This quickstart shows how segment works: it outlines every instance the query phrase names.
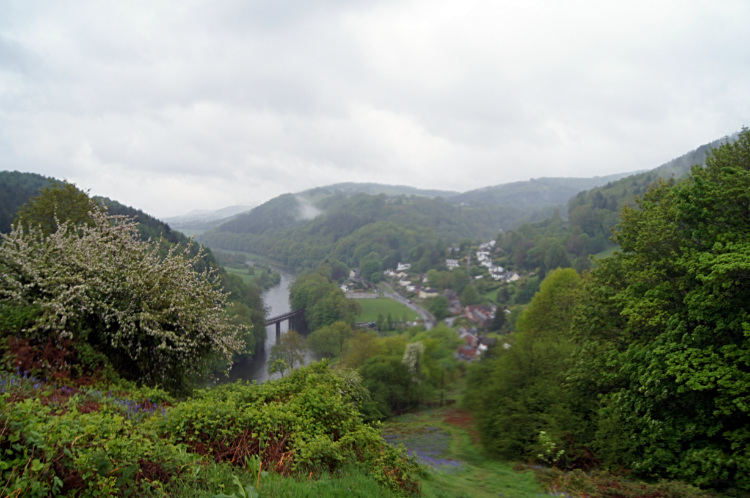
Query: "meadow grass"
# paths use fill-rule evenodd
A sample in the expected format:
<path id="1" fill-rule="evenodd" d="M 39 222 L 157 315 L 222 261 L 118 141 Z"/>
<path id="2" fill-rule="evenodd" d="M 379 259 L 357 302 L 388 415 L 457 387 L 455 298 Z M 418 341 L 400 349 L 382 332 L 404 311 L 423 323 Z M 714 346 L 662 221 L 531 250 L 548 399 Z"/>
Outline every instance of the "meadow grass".
<path id="1" fill-rule="evenodd" d="M 390 313 L 393 320 L 401 320 L 405 311 L 409 321 L 417 320 L 419 317 L 416 312 L 404 305 L 396 301 L 389 298 L 376 298 L 372 299 L 358 299 L 357 302 L 362 306 L 362 313 L 357 317 L 357 321 L 364 322 L 376 321 L 380 313 L 385 317 Z"/>
<path id="2" fill-rule="evenodd" d="M 240 269 L 234 268 L 227 266 L 223 266 L 227 273 L 231 273 L 240 276 L 245 284 L 254 285 L 254 280 L 253 276 L 248 274 L 248 269 Z"/>
<path id="3" fill-rule="evenodd" d="M 480 448 L 471 417 L 466 411 L 454 408 L 443 408 L 404 415 L 391 419 L 383 425 L 383 436 L 392 444 L 402 443 L 413 454 L 431 469 L 429 477 L 422 480 L 422 495 L 427 498 L 461 497 L 466 498 L 535 498 L 542 494 L 546 494 L 531 471 L 515 472 L 511 463 L 494 460 L 485 456 Z"/>
<path id="4" fill-rule="evenodd" d="M 184 498 L 213 498 L 219 494 L 240 496 L 232 476 L 236 476 L 242 485 L 258 485 L 257 490 L 262 498 L 337 498 L 342 496 L 362 498 L 395 498 L 401 496 L 378 484 L 376 480 L 355 467 L 346 467 L 339 472 L 314 476 L 283 476 L 273 473 L 262 476 L 259 483 L 256 477 L 244 469 L 233 467 L 227 464 L 210 464 L 201 469 L 198 475 L 181 479 L 179 483 L 173 483 L 172 495 Z"/>

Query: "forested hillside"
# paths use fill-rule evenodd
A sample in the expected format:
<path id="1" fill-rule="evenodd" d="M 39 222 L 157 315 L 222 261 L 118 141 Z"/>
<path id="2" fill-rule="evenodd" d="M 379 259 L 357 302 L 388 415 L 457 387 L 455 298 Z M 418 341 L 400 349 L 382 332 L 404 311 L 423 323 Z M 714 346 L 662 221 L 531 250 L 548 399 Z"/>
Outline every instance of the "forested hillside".
<path id="1" fill-rule="evenodd" d="M 646 191 L 648 186 L 658 178 L 667 179 L 671 178 L 680 179 L 686 177 L 693 165 L 705 165 L 708 153 L 728 141 L 735 141 L 738 135 L 733 136 L 711 142 L 660 166 L 650 171 L 628 176 L 617 181 L 612 181 L 603 186 L 579 193 L 568 201 L 568 215 L 573 227 L 580 227 L 581 231 L 591 237 L 603 236 L 608 239 L 612 230 L 619 221 L 619 211 L 626 205 L 635 206 L 635 197 L 643 195 Z"/>
<path id="2" fill-rule="evenodd" d="M 0 233 L 8 233 L 11 228 L 11 224 L 19 208 L 31 198 L 38 195 L 39 191 L 55 182 L 55 179 L 46 177 L 33 173 L 23 173 L 16 171 L 0 171 Z"/>
<path id="3" fill-rule="evenodd" d="M 358 194 L 350 196 L 341 193 L 321 199 L 315 206 L 302 204 L 296 196 L 288 194 L 278 197 L 203 234 L 200 238 L 202 243 L 219 248 L 252 252 L 271 257 L 293 268 L 312 268 L 331 255 L 354 267 L 358 266 L 360 258 L 373 251 L 379 253 L 381 258 L 403 259 L 413 261 L 420 259 L 424 254 L 410 254 L 420 246 L 434 246 L 440 238 L 443 242 L 443 251 L 436 252 L 435 258 L 444 258 L 445 241 L 457 241 L 463 238 L 492 238 L 503 227 L 511 224 L 523 213 L 513 208 L 483 207 L 472 208 L 455 206 L 440 198 L 413 197 Z M 316 209 L 320 214 L 307 221 L 303 217 L 306 210 L 309 218 Z"/>
<path id="4" fill-rule="evenodd" d="M 704 166 L 710 151 L 725 142 L 736 140 L 737 135 L 702 146 L 653 170 L 629 176 L 596 188 L 579 193 L 568 201 L 568 221 L 564 220 L 557 214 L 538 222 L 524 224 L 504 234 L 497 243 L 504 253 L 501 264 L 510 268 L 529 271 L 540 270 L 544 273 L 558 267 L 571 266 L 580 272 L 591 267 L 590 257 L 616 245 L 611 241 L 612 231 L 620 221 L 620 213 L 624 206 L 636 207 L 636 198 L 642 196 L 657 179 L 684 178 L 689 172 L 692 165 Z"/>
<path id="5" fill-rule="evenodd" d="M 449 201 L 455 204 L 466 203 L 470 205 L 511 206 L 530 212 L 553 206 L 564 206 L 570 198 L 580 192 L 632 175 L 632 173 L 622 173 L 603 177 L 583 178 L 541 178 L 486 187 L 461 193 L 450 197 Z"/>

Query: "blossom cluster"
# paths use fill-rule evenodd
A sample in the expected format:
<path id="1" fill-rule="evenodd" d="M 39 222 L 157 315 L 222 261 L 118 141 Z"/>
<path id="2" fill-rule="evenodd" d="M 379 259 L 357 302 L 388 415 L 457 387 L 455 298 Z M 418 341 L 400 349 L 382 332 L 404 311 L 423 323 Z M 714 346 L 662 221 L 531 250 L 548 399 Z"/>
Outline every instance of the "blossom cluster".
<path id="1" fill-rule="evenodd" d="M 212 355 L 229 359 L 244 346 L 241 339 L 244 328 L 231 324 L 225 313 L 227 295 L 220 290 L 215 270 L 195 271 L 194 267 L 204 255 L 202 248 L 196 255 L 191 255 L 189 246 L 180 251 L 173 245 L 166 254 L 160 253 L 158 242 L 140 240 L 136 224 L 126 216 L 110 216 L 92 201 L 90 215 L 93 221 L 90 226 L 61 223 L 55 232 L 46 237 L 39 228 L 24 229 L 20 224 L 3 236 L 0 246 L 0 305 L 35 306 L 42 310 L 31 331 L 46 334 L 55 331 L 67 338 L 91 329 L 108 347 L 128 360 L 148 365 L 147 374 L 151 383 L 174 371 L 176 365 L 186 370 L 205 368 L 205 357 Z"/>

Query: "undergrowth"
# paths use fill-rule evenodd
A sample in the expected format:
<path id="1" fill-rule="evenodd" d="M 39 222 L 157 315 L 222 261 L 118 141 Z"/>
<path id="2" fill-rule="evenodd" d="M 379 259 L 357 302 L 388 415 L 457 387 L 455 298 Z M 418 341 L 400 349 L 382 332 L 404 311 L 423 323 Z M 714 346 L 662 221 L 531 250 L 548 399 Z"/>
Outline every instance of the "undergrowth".
<path id="1" fill-rule="evenodd" d="M 378 490 L 377 494 L 359 494 L 364 497 L 419 494 L 419 477 L 425 474 L 420 466 L 402 450 L 385 444 L 376 429 L 363 423 L 358 410 L 359 388 L 330 370 L 324 362 L 301 369 L 286 378 L 261 385 L 238 383 L 196 392 L 193 397 L 180 403 L 159 389 L 139 388 L 122 382 L 89 386 L 66 385 L 60 381 L 41 380 L 28 374 L 3 372 L 0 376 L 0 496 L 25 497 L 64 496 L 225 496 L 248 497 L 260 491 L 262 496 L 306 496 L 314 490 L 336 496 L 343 486 Z"/>

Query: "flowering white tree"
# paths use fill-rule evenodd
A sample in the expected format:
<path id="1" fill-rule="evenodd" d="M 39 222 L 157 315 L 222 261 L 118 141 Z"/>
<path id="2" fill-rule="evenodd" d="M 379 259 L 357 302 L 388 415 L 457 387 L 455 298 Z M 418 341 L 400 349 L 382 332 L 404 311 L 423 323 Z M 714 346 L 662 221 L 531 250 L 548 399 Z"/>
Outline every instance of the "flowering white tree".
<path id="1" fill-rule="evenodd" d="M 202 378 L 211 362 L 219 358 L 229 359 L 244 346 L 240 337 L 247 329 L 229 323 L 224 308 L 228 298 L 217 286 L 215 271 L 195 272 L 193 267 L 203 255 L 190 256 L 188 249 L 176 251 L 174 247 L 165 255 L 159 253 L 158 243 L 139 241 L 136 224 L 125 216 L 110 216 L 91 201 L 91 226 L 59 222 L 57 229 L 46 237 L 39 228 L 15 226 L 10 234 L 3 235 L 0 247 L 0 306 L 36 306 L 40 313 L 30 333 L 49 335 L 54 333 L 87 341 L 105 353 L 118 371 L 127 378 L 175 390 L 183 390 L 188 380 Z"/>
<path id="2" fill-rule="evenodd" d="M 407 368 L 412 375 L 413 380 L 418 383 L 419 381 L 420 359 L 424 352 L 424 344 L 421 342 L 411 343 L 407 344 L 405 350 L 402 362 Z"/>

